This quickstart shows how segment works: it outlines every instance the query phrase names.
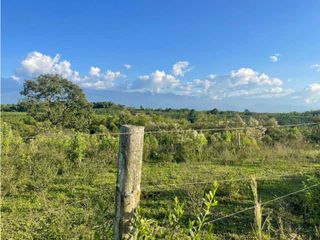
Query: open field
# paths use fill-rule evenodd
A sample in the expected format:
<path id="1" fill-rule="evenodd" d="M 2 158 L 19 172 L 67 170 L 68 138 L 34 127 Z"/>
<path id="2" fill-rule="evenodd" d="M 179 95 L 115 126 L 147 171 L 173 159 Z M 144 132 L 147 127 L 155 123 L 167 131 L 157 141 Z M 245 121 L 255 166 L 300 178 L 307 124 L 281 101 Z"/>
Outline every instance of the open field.
<path id="1" fill-rule="evenodd" d="M 113 233 L 114 199 L 117 168 L 118 137 L 102 136 L 73 135 L 67 132 L 52 130 L 50 132 L 38 134 L 36 138 L 20 138 L 12 132 L 8 151 L 2 153 L 2 239 L 111 239 Z M 309 180 L 312 176 L 318 179 L 320 170 L 319 145 L 293 142 L 286 144 L 247 146 L 240 147 L 235 144 L 223 147 L 210 143 L 200 152 L 186 154 L 179 163 L 168 153 L 155 159 L 155 152 L 161 153 L 161 142 L 160 138 L 158 148 L 153 150 L 154 144 L 149 144 L 151 136 L 145 135 L 144 161 L 142 175 L 140 213 L 145 219 L 154 219 L 164 230 L 168 224 L 167 214 L 174 208 L 174 198 L 178 197 L 180 201 L 185 203 L 185 214 L 181 221 L 181 226 L 186 225 L 189 219 L 193 219 L 201 207 L 202 195 L 210 190 L 213 182 L 217 181 L 219 185 L 216 197 L 218 204 L 210 214 L 209 220 L 213 220 L 254 205 L 250 186 L 251 176 L 256 175 L 258 184 L 258 192 L 262 202 L 299 190 L 320 180 Z M 308 195 L 304 192 L 273 203 L 264 207 L 264 219 L 268 216 L 270 236 L 282 235 L 289 236 L 298 235 L 303 239 L 312 238 L 316 239 L 316 230 L 320 222 L 317 216 L 311 218 L 303 212 L 309 210 L 310 206 L 305 202 Z M 252 227 L 254 220 L 253 210 L 212 223 L 215 239 L 254 239 Z M 174 155 L 181 148 L 175 147 L 170 153 Z M 209 139 L 212 133 L 206 133 L 205 137 Z M 283 224 L 282 229 L 280 234 L 279 224 Z M 319 195 L 319 187 L 315 191 Z"/>
<path id="2" fill-rule="evenodd" d="M 201 239 L 254 239 L 254 209 L 249 209 L 233 216 L 228 215 L 254 206 L 250 179 L 255 176 L 257 180 L 258 196 L 262 203 L 292 193 L 319 183 L 320 162 L 319 125 L 298 125 L 318 121 L 318 112 L 278 114 L 220 112 L 216 110 L 208 111 L 134 109 L 108 103 L 96 109 L 90 126 L 82 132 L 53 125 L 48 121 L 38 121 L 28 114 L 19 112 L 5 112 L 1 114 L 2 130 L 1 186 L 2 194 L 2 239 L 111 239 L 113 235 L 113 223 L 115 208 L 115 190 L 117 170 L 117 157 L 119 149 L 119 127 L 123 124 L 143 125 L 146 129 L 144 142 L 140 208 L 137 217 L 137 226 L 141 239 L 192 239 L 188 225 L 200 215 L 203 208 L 203 196 L 211 190 L 214 180 L 219 184 L 215 197 L 218 202 L 209 212 L 206 222 L 215 221 L 204 225 L 197 237 Z M 262 214 L 264 239 L 318 239 L 320 230 L 319 187 L 314 187 L 263 206 Z M 176 209 L 183 206 L 183 214 L 177 218 Z M 204 128 L 222 129 L 218 131 L 200 131 Z"/>

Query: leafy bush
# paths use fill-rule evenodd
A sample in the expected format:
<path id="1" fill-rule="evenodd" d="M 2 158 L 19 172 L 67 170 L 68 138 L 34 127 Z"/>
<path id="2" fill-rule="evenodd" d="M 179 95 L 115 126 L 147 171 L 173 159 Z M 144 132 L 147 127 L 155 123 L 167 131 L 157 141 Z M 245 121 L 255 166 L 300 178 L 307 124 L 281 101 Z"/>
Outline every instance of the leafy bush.
<path id="1" fill-rule="evenodd" d="M 202 206 L 196 215 L 191 217 L 188 221 L 185 221 L 185 216 L 186 212 L 185 207 L 185 203 L 181 203 L 177 197 L 174 198 L 174 204 L 173 209 L 167 209 L 167 225 L 161 225 L 157 220 L 153 219 L 147 219 L 142 217 L 138 211 L 136 215 L 135 227 L 136 229 L 136 239 L 193 239 L 197 240 L 206 239 L 214 239 L 213 229 L 211 224 L 209 224 L 210 219 L 209 217 L 212 212 L 213 208 L 217 206 L 218 202 L 215 197 L 218 187 L 218 183 L 215 181 L 211 189 L 208 193 L 207 192 L 202 200 Z"/>

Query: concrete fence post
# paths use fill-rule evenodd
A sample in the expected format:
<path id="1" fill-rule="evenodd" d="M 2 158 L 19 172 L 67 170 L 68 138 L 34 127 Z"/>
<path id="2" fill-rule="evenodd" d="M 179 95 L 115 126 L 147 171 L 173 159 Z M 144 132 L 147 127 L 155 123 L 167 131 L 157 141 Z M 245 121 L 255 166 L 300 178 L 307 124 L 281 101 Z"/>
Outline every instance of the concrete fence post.
<path id="1" fill-rule="evenodd" d="M 134 239 L 135 230 L 133 223 L 135 211 L 139 203 L 140 197 L 140 190 L 141 174 L 144 138 L 144 127 L 128 125 L 122 125 L 120 131 L 120 147 L 118 159 L 118 170 L 116 190 L 116 202 L 114 236 L 114 240 L 130 239 Z"/>

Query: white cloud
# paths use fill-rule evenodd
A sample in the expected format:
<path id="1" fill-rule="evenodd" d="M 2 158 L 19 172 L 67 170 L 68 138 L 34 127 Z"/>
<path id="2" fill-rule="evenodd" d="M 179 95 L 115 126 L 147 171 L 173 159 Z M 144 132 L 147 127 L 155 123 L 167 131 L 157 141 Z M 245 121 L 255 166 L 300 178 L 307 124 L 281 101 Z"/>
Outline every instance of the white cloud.
<path id="1" fill-rule="evenodd" d="M 320 92 L 320 83 L 313 83 L 309 85 L 309 90 L 312 92 Z"/>
<path id="2" fill-rule="evenodd" d="M 279 59 L 280 55 L 281 54 L 277 53 L 276 54 L 269 56 L 270 61 L 273 62 L 277 62 Z"/>
<path id="3" fill-rule="evenodd" d="M 305 100 L 305 102 L 309 104 L 320 103 L 320 83 L 314 83 L 310 84 L 306 90 L 307 90 L 307 96 Z"/>
<path id="4" fill-rule="evenodd" d="M 283 83 L 282 79 L 276 78 L 270 78 L 267 74 L 263 73 L 259 73 L 250 68 L 241 68 L 237 70 L 232 70 L 229 74 L 220 76 L 215 76 L 213 79 L 209 77 L 206 81 L 206 87 L 204 87 L 204 91 L 210 98 L 215 99 L 231 98 L 242 97 L 250 98 L 254 97 L 259 98 L 265 98 L 278 96 L 282 96 L 290 94 L 293 90 L 289 89 L 285 89 L 280 87 Z"/>
<path id="5" fill-rule="evenodd" d="M 89 73 L 92 77 L 93 76 L 99 77 L 100 75 L 100 71 L 102 70 L 98 67 L 93 67 L 93 65 L 90 69 Z"/>
<path id="6" fill-rule="evenodd" d="M 79 80 L 79 73 L 71 69 L 71 63 L 68 61 L 60 61 L 60 54 L 56 54 L 55 58 L 43 54 L 39 52 L 30 52 L 24 60 L 22 60 L 21 65 L 15 72 L 12 78 L 18 80 L 22 80 L 35 77 L 41 74 L 48 74 L 46 73 L 55 74 L 60 74 L 64 77 L 69 79 L 75 81 Z"/>
<path id="7" fill-rule="evenodd" d="M 134 80 L 130 86 L 130 90 L 137 91 L 147 91 L 159 93 L 167 93 L 173 91 L 174 91 L 174 89 L 180 85 L 180 81 L 177 79 L 172 75 L 165 73 L 164 71 L 156 70 L 156 71 L 152 73 L 149 75 L 144 75 L 138 76 L 138 77 L 135 81 Z"/>
<path id="8" fill-rule="evenodd" d="M 209 74 L 208 79 L 212 80 L 216 77 L 218 76 L 214 74 Z"/>
<path id="9" fill-rule="evenodd" d="M 104 74 L 104 79 L 111 81 L 113 81 L 121 76 L 121 73 L 118 71 L 114 72 L 110 70 L 106 70 L 108 71 Z"/>
<path id="10" fill-rule="evenodd" d="M 79 85 L 85 88 L 98 89 L 111 89 L 115 87 L 117 87 L 116 80 L 124 76 L 118 71 L 114 71 L 108 70 L 104 73 L 100 73 L 100 68 L 96 67 L 91 67 L 89 72 L 89 76 L 84 76 L 79 83 Z"/>
<path id="11" fill-rule="evenodd" d="M 16 81 L 19 81 L 20 79 L 18 76 L 12 75 L 11 78 Z"/>
<path id="12" fill-rule="evenodd" d="M 127 69 L 129 69 L 133 66 L 129 64 L 128 64 L 124 64 L 124 67 Z"/>
<path id="13" fill-rule="evenodd" d="M 82 83 L 81 82 L 81 86 L 85 88 L 98 89 L 99 91 L 99 89 L 103 90 L 101 89 L 106 89 L 112 87 L 112 84 L 107 84 L 106 82 L 99 80 L 98 81 L 90 82 L 91 81 L 86 81 Z"/>
<path id="14" fill-rule="evenodd" d="M 118 71 L 114 71 L 108 70 L 104 73 L 101 73 L 101 68 L 92 66 L 89 71 L 88 75 L 80 76 L 79 72 L 72 69 L 70 61 L 62 60 L 60 54 L 58 54 L 54 57 L 37 52 L 30 52 L 26 58 L 22 60 L 20 67 L 17 69 L 12 77 L 15 80 L 23 80 L 33 78 L 38 76 L 42 74 L 59 74 L 68 79 L 77 83 L 82 87 L 88 88 L 103 89 L 107 89 L 111 88 L 116 85 L 114 82 L 118 79 L 125 76 Z"/>
<path id="15" fill-rule="evenodd" d="M 173 75 L 161 70 L 157 70 L 147 75 L 140 75 L 133 81 L 128 81 L 125 76 L 119 71 L 108 70 L 104 71 L 99 66 L 91 66 L 86 75 L 80 75 L 78 71 L 72 69 L 70 61 L 62 60 L 59 54 L 53 57 L 37 52 L 32 52 L 22 61 L 20 66 L 15 72 L 13 80 L 29 79 L 45 73 L 60 74 L 84 88 L 99 89 L 111 89 L 121 91 L 150 92 L 157 93 L 170 93 L 187 96 L 197 96 L 206 97 L 217 100 L 219 99 L 244 97 L 245 98 L 265 98 L 285 96 L 291 94 L 293 90 L 285 88 L 281 79 L 274 77 L 270 77 L 265 73 L 260 73 L 250 68 L 241 68 L 231 71 L 224 75 L 217 75 L 211 74 L 204 78 L 198 78 L 187 81 L 180 81 L 176 76 L 183 76 L 189 70 L 189 63 L 185 61 L 177 62 L 172 68 Z M 308 89 L 311 97 L 305 101 L 312 102 L 318 99 L 319 93 L 315 90 L 318 85 L 310 85 Z"/>
<path id="16" fill-rule="evenodd" d="M 278 57 L 273 55 L 269 57 L 270 61 L 273 62 L 277 62 L 278 61 Z"/>
<path id="17" fill-rule="evenodd" d="M 211 84 L 209 89 L 206 91 L 210 98 L 214 99 L 233 98 L 237 98 L 241 97 L 246 98 L 263 98 L 278 97 L 288 95 L 294 91 L 291 89 L 286 89 L 279 86 L 282 85 L 282 80 L 275 78 L 270 78 L 267 74 L 263 73 L 261 74 L 249 68 L 240 68 L 240 69 L 231 71 L 229 74 L 221 76 L 216 76 Z"/>
<path id="18" fill-rule="evenodd" d="M 231 79 L 231 86 L 248 85 L 246 84 L 252 83 L 260 85 L 280 85 L 284 82 L 278 78 L 271 78 L 266 74 L 264 73 L 260 74 L 252 69 L 250 68 L 239 68 L 241 69 L 231 71 L 230 75 Z"/>
<path id="19" fill-rule="evenodd" d="M 272 78 L 264 73 L 259 73 L 250 68 L 239 68 L 241 69 L 231 71 L 229 74 L 220 76 L 211 74 L 205 79 L 196 79 L 186 82 L 178 80 L 174 76 L 158 70 L 149 75 L 140 75 L 129 87 L 130 91 L 140 91 L 145 92 L 147 91 L 159 93 L 166 93 L 170 92 L 178 95 L 193 96 L 205 96 L 214 99 L 218 99 L 240 97 L 255 97 L 264 98 L 285 96 L 293 92 L 293 90 L 280 87 L 284 82 L 278 78 Z"/>
<path id="20" fill-rule="evenodd" d="M 320 64 L 314 64 L 310 66 L 313 70 L 314 69 L 318 72 L 320 72 Z"/>
<path id="21" fill-rule="evenodd" d="M 114 82 L 118 79 L 125 76 L 118 71 L 114 71 L 108 70 L 106 72 L 102 73 L 100 68 L 92 66 L 89 71 L 88 75 L 80 76 L 79 72 L 72 69 L 70 61 L 62 60 L 60 54 L 58 54 L 54 57 L 49 56 L 38 52 L 30 52 L 26 58 L 22 60 L 19 68 L 17 69 L 11 79 L 18 80 L 23 80 L 33 78 L 38 76 L 42 74 L 59 74 L 68 79 L 79 84 L 81 87 L 99 89 L 107 89 L 111 88 L 116 85 Z"/>
<path id="22" fill-rule="evenodd" d="M 137 79 L 145 81 L 150 79 L 150 76 L 148 75 L 142 75 L 137 77 L 139 78 Z"/>
<path id="23" fill-rule="evenodd" d="M 189 61 L 179 61 L 173 65 L 172 68 L 172 74 L 175 76 L 182 76 L 182 78 L 185 74 L 186 73 L 192 69 L 187 67 L 189 66 Z"/>
<path id="24" fill-rule="evenodd" d="M 52 71 L 54 65 L 58 62 L 59 62 L 60 56 L 58 53 L 54 58 L 52 58 L 39 52 L 32 52 L 27 55 L 27 56 L 21 63 L 21 70 L 23 70 L 29 75 L 46 73 Z"/>

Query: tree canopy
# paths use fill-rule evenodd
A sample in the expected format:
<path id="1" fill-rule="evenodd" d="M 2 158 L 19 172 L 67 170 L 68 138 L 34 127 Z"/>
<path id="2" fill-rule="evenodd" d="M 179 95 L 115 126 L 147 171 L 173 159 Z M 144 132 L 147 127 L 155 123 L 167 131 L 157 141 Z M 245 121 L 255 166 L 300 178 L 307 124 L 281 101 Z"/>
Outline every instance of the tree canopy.
<path id="1" fill-rule="evenodd" d="M 78 85 L 75 84 L 59 75 L 45 74 L 31 80 L 25 80 L 21 94 L 26 97 L 22 100 L 22 105 L 26 108 L 28 113 L 38 121 L 43 121 L 48 120 L 54 125 L 59 125 L 68 128 L 72 128 L 78 130 L 83 130 L 87 128 L 91 121 L 92 117 L 92 105 L 87 100 L 83 92 Z"/>

